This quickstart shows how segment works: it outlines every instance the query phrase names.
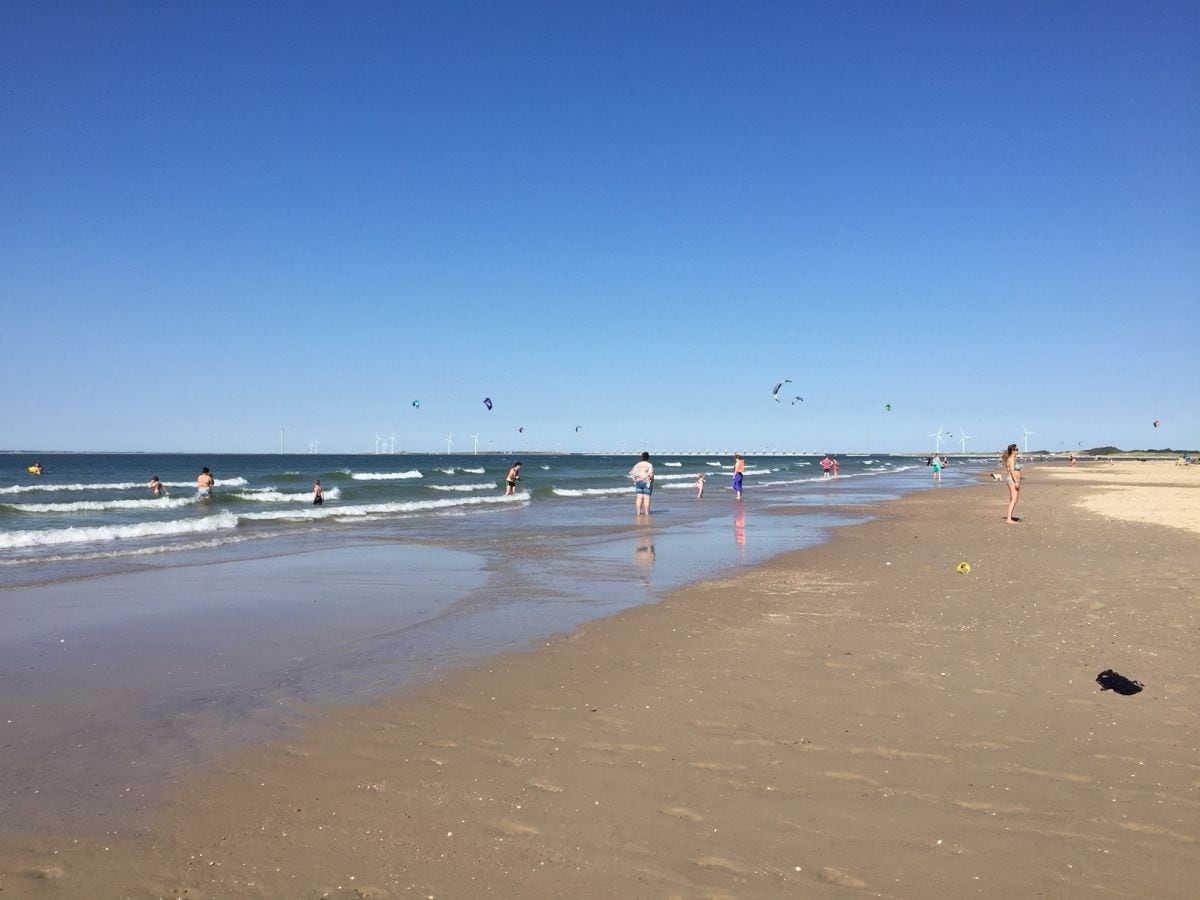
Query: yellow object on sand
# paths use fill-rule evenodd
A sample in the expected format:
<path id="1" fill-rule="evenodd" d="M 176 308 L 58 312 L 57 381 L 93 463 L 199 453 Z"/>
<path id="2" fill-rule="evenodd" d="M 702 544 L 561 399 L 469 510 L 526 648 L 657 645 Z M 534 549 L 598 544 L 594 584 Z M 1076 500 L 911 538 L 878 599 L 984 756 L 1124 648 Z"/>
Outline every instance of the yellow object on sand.
<path id="1" fill-rule="evenodd" d="M 957 565 L 956 570 L 959 574 L 969 574 L 971 570 L 970 564 L 964 560 Z"/>

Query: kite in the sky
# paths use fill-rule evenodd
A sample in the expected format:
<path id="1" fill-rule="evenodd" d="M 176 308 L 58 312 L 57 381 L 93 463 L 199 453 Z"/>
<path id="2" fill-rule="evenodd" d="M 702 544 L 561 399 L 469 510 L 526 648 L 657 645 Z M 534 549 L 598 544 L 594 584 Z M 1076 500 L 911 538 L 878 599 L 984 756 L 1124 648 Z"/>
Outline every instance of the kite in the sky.
<path id="1" fill-rule="evenodd" d="M 892 406 L 890 403 L 884 405 L 884 411 L 886 411 L 890 412 L 892 410 Z"/>
<path id="2" fill-rule="evenodd" d="M 414 400 L 411 404 L 413 408 L 419 408 L 420 406 L 420 401 L 418 400 Z"/>
<path id="3" fill-rule="evenodd" d="M 772 397 L 776 402 L 780 402 L 778 394 L 784 384 L 791 383 L 791 379 L 785 379 L 777 383 L 776 383 L 772 391 Z"/>
<path id="4" fill-rule="evenodd" d="M 577 425 L 575 428 L 575 432 L 577 433 L 581 430 L 582 426 L 581 425 Z"/>
<path id="5" fill-rule="evenodd" d="M 493 402 L 490 397 L 485 397 L 482 402 L 489 411 L 493 408 Z"/>
<path id="6" fill-rule="evenodd" d="M 797 395 L 792 399 L 791 405 L 795 405 L 797 401 L 804 402 L 804 398 L 798 395 Z"/>
<path id="7" fill-rule="evenodd" d="M 1154 428 L 1158 428 L 1160 424 L 1160 420 L 1154 420 L 1153 425 Z"/>
<path id="8" fill-rule="evenodd" d="M 518 428 L 518 432 L 521 433 L 525 432 L 523 426 L 522 426 Z"/>

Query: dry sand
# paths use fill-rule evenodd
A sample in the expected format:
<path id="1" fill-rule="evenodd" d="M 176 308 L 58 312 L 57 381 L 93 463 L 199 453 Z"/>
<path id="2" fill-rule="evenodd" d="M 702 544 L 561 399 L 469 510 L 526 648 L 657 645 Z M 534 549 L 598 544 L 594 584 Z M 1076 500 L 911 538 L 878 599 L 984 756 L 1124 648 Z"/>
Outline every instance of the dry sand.
<path id="1" fill-rule="evenodd" d="M 1002 523 L 1006 493 L 1002 484 L 926 492 L 883 507 L 881 520 L 841 531 L 833 543 L 674 594 L 662 604 L 628 611 L 529 653 L 509 655 L 369 708 L 332 709 L 292 742 L 243 750 L 182 781 L 143 835 L 0 841 L 0 893 L 6 897 L 371 898 L 1063 897 L 1192 898 L 1200 881 L 1200 738 L 1196 536 L 1177 528 L 1115 521 L 1080 507 L 1092 483 L 1028 469 L 1016 527 Z M 1146 684 L 1135 697 L 1100 691 L 1094 677 L 1109 667 Z"/>
<path id="2" fill-rule="evenodd" d="M 1053 476 L 1087 484 L 1102 485 L 1107 489 L 1090 491 L 1077 501 L 1083 507 L 1113 519 L 1166 525 L 1200 533 L 1200 466 L 1176 466 L 1173 461 L 1156 460 L 1144 463 L 1127 461 L 1110 465 L 1096 464 L 1080 468 L 1046 469 Z"/>

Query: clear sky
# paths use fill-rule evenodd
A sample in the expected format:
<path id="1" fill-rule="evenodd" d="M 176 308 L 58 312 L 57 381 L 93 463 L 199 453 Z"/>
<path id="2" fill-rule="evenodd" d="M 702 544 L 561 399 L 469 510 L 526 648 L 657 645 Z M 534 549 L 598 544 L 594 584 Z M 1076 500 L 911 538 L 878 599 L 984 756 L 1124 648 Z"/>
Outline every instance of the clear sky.
<path id="1" fill-rule="evenodd" d="M 967 448 L 994 451 L 1031 429 L 1033 447 L 1200 447 L 1200 3 L 1188 2 L 547 2 L 543 3 L 7 2 L 0 6 L 0 340 L 0 449 L 272 452 L 286 427 L 288 450 L 373 451 L 377 431 L 405 450 L 470 449 L 473 432 L 484 448 L 931 450 L 935 429 L 972 435 Z M 790 377 L 776 404 L 771 386 Z"/>

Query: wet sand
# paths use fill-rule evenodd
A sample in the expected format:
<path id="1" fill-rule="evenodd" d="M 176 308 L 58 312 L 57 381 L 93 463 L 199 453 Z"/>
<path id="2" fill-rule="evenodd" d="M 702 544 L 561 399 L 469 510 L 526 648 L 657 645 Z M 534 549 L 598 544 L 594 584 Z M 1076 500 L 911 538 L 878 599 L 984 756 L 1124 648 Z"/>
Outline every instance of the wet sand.
<path id="1" fill-rule="evenodd" d="M 373 898 L 546 897 L 1192 897 L 1200 874 L 1200 740 L 1197 538 L 1167 506 L 1155 515 L 1171 524 L 1119 521 L 1082 505 L 1099 488 L 1091 481 L 1030 466 L 1015 526 L 1004 525 L 1004 485 L 926 492 L 880 507 L 880 520 L 841 530 L 833 542 L 671 594 L 665 602 L 598 621 L 532 652 L 506 655 L 369 707 L 330 709 L 293 740 L 238 751 L 179 781 L 140 833 L 93 838 L 0 836 L 0 887 L 5 897 Z M 1146 685 L 1133 697 L 1100 691 L 1094 677 L 1109 667 Z M 1185 510 L 1193 483 L 1168 479 Z"/>

